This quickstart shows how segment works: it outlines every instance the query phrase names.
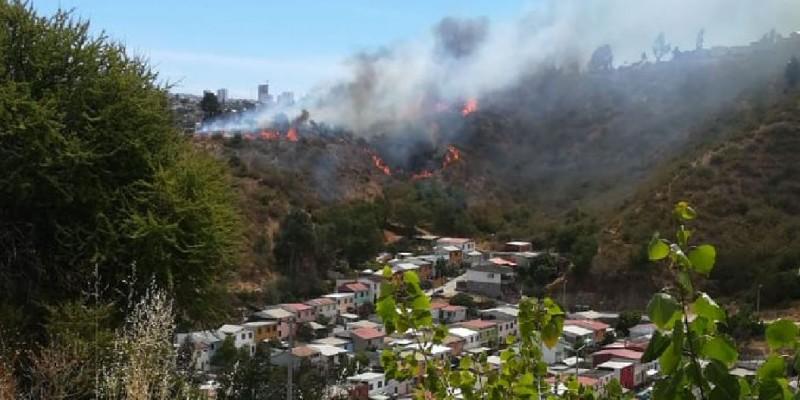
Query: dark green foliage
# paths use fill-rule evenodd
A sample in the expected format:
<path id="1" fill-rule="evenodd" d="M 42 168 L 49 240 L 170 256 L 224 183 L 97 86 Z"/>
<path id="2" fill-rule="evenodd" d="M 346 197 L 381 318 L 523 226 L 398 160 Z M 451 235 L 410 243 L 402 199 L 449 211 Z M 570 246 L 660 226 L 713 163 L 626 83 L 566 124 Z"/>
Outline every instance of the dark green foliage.
<path id="1" fill-rule="evenodd" d="M 303 210 L 295 209 L 286 216 L 281 223 L 279 232 L 275 240 L 274 254 L 279 270 L 286 278 L 293 289 L 293 296 L 289 297 L 313 295 L 320 290 L 320 273 L 315 259 L 317 252 L 317 238 L 315 232 L 315 227 L 309 214 Z"/>
<path id="2" fill-rule="evenodd" d="M 553 244 L 558 252 L 568 255 L 574 264 L 575 268 L 574 272 L 579 278 L 586 276 L 589 272 L 593 258 L 597 251 L 597 235 L 599 227 L 595 219 L 589 215 L 579 210 L 574 210 L 565 215 L 565 220 L 563 224 L 555 228 L 550 240 Z"/>
<path id="3" fill-rule="evenodd" d="M 637 311 L 623 311 L 619 316 L 615 328 L 616 332 L 624 336 L 629 336 L 629 329 L 634 326 L 641 322 L 641 313 Z"/>
<path id="4" fill-rule="evenodd" d="M 360 201 L 332 207 L 323 210 L 315 216 L 318 221 L 318 239 L 324 247 L 332 251 L 326 252 L 325 257 L 338 256 L 346 260 L 350 268 L 357 268 L 362 263 L 373 257 L 382 249 L 383 241 L 384 211 L 379 203 Z"/>
<path id="5" fill-rule="evenodd" d="M 227 336 L 214 354 L 211 360 L 212 365 L 224 371 L 230 370 L 236 363 L 247 358 L 249 356 L 238 348 L 236 350 L 234 336 Z"/>
<path id="6" fill-rule="evenodd" d="M 168 107 L 165 89 L 157 85 L 157 76 L 144 61 L 128 56 L 123 47 L 101 36 L 93 38 L 88 35 L 88 23 L 76 21 L 62 11 L 51 17 L 37 17 L 28 6 L 14 2 L 0 4 L 0 171 L 0 291 L 0 303 L 23 305 L 27 310 L 72 299 L 87 289 L 96 267 L 104 298 L 115 300 L 128 290 L 121 282 L 134 280 L 134 291 L 152 278 L 173 292 L 183 320 L 210 319 L 225 305 L 218 297 L 225 272 L 235 265 L 237 253 L 236 217 L 223 169 L 207 157 L 192 150 L 177 133 Z"/>

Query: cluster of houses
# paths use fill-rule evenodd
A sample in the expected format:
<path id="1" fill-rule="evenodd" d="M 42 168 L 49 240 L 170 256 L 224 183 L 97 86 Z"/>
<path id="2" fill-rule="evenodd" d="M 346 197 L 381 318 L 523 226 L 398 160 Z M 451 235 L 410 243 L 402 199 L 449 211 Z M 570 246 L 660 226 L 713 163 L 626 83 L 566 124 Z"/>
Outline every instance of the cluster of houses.
<path id="1" fill-rule="evenodd" d="M 367 360 L 358 368 L 361 372 L 345 378 L 341 390 L 354 399 L 404 398 L 414 387 L 413 381 L 401 382 L 386 378 L 380 366 L 380 352 L 387 347 L 411 352 L 418 346 L 413 333 L 387 335 L 377 316 L 370 312 L 379 295 L 382 271 L 363 270 L 355 279 L 338 280 L 335 292 L 302 302 L 271 305 L 252 313 L 242 323 L 222 325 L 218 329 L 177 334 L 176 346 L 189 342 L 194 352 L 193 362 L 196 369 L 213 373 L 214 356 L 226 340 L 242 352 L 253 355 L 259 343 L 272 343 L 270 359 L 273 364 L 291 367 L 309 363 L 324 369 L 340 366 L 352 359 Z M 581 383 L 600 390 L 615 377 L 625 388 L 634 389 L 649 381 L 657 374 L 658 364 L 640 362 L 653 325 L 634 326 L 630 339 L 612 341 L 613 325 L 617 314 L 581 312 L 570 315 L 566 321 L 561 339 L 553 349 L 542 347 L 544 359 L 549 365 L 553 381 L 561 381 L 564 375 L 577 375 Z M 434 241 L 433 254 L 419 256 L 404 252 L 383 261 L 397 275 L 413 269 L 421 279 L 431 281 L 432 294 L 437 293 L 436 288 L 446 282 L 437 269 L 442 263 L 464 267 L 457 289 L 484 297 L 505 298 L 504 287 L 509 279 L 513 285 L 515 268 L 538 257 L 528 242 L 509 242 L 502 251 L 482 253 L 476 249 L 474 241 L 460 238 L 423 238 Z M 442 344 L 431 348 L 433 356 L 455 362 L 465 354 L 486 354 L 490 363 L 500 366 L 499 349 L 505 346 L 507 336 L 519 334 L 518 311 L 517 304 L 505 303 L 483 310 L 469 310 L 464 305 L 451 304 L 446 298 L 434 296 L 430 305 L 434 320 L 449 327 Z M 307 333 L 299 336 L 300 328 Z"/>

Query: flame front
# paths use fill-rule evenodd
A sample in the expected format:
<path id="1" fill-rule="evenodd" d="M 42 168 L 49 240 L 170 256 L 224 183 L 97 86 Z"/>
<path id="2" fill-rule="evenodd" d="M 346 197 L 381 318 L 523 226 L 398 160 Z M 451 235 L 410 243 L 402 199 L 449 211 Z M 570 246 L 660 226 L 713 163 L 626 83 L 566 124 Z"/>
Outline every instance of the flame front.
<path id="1" fill-rule="evenodd" d="M 384 174 L 388 176 L 391 176 L 391 170 L 389 166 L 385 163 L 385 161 L 375 154 L 371 155 L 373 163 L 378 170 L 379 170 Z"/>
<path id="2" fill-rule="evenodd" d="M 460 151 L 456 147 L 452 145 L 448 145 L 447 151 L 445 154 L 442 164 L 442 169 L 446 168 L 461 159 L 461 155 Z"/>
<path id="3" fill-rule="evenodd" d="M 279 139 L 279 135 L 277 132 L 268 130 L 264 130 L 260 132 L 259 137 L 263 140 L 271 141 L 275 141 Z"/>
<path id="4" fill-rule="evenodd" d="M 299 138 L 298 137 L 297 131 L 295 127 L 291 127 L 293 128 L 290 128 L 288 132 L 287 131 L 286 139 L 292 142 L 297 142 Z"/>
<path id="5" fill-rule="evenodd" d="M 461 111 L 462 115 L 466 117 L 470 114 L 474 113 L 478 108 L 478 103 L 477 99 L 472 98 L 474 99 L 469 99 L 464 105 Z"/>
<path id="6" fill-rule="evenodd" d="M 418 180 L 427 179 L 433 177 L 433 172 L 429 170 L 423 170 L 423 171 L 416 173 L 411 176 L 411 180 Z"/>

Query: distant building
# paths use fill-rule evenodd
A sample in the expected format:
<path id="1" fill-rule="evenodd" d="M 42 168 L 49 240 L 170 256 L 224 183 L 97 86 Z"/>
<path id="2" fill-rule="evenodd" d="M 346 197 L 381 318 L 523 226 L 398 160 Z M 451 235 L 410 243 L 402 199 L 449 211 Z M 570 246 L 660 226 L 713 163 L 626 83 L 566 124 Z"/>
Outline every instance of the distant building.
<path id="1" fill-rule="evenodd" d="M 511 295 L 516 294 L 516 286 L 514 282 L 516 274 L 513 268 L 491 264 L 478 265 L 470 266 L 467 270 L 465 278 L 463 282 L 464 290 L 471 293 L 475 293 L 494 298 L 500 298 Z"/>
<path id="2" fill-rule="evenodd" d="M 266 84 L 262 84 L 258 85 L 258 96 L 257 98 L 259 103 L 264 104 L 270 104 L 272 99 L 269 93 L 269 83 L 264 83 Z"/>
<path id="3" fill-rule="evenodd" d="M 217 94 L 216 95 L 218 100 L 220 104 L 225 104 L 228 100 L 228 90 L 225 88 L 221 88 L 217 90 Z"/>
<path id="4" fill-rule="evenodd" d="M 295 99 L 294 101 L 294 96 L 293 92 L 288 91 L 284 91 L 277 96 L 277 104 L 280 106 L 284 106 L 286 107 L 294 105 Z"/>

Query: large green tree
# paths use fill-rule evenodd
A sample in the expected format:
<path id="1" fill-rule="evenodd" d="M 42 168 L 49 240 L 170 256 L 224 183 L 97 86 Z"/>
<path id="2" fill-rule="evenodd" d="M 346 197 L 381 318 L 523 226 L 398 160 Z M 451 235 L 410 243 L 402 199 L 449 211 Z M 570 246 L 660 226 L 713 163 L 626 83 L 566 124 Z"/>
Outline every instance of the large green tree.
<path id="1" fill-rule="evenodd" d="M 235 265 L 238 239 L 237 218 L 224 169 L 205 155 L 194 151 L 177 132 L 167 102 L 166 88 L 160 85 L 156 74 L 144 60 L 130 55 L 123 46 L 104 37 L 89 35 L 89 24 L 61 11 L 50 17 L 38 16 L 27 3 L 0 1 L 0 208 L 0 303 L 36 312 L 44 304 L 56 304 L 96 288 L 111 301 L 143 286 L 153 279 L 172 291 L 184 320 L 206 319 L 215 314 L 224 273 Z"/>

